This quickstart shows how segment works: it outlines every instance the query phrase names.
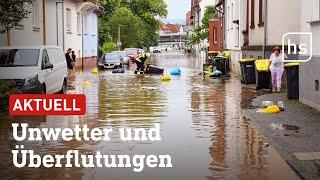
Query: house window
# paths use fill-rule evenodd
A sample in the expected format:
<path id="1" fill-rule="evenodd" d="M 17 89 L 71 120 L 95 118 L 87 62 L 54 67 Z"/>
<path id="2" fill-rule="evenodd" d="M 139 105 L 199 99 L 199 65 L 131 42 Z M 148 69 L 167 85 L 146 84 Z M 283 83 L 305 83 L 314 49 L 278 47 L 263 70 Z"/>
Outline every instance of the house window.
<path id="1" fill-rule="evenodd" d="M 214 28 L 213 31 L 213 36 L 214 42 L 216 45 L 217 41 L 217 28 Z"/>
<path id="2" fill-rule="evenodd" d="M 255 11 L 254 13 L 255 9 L 255 2 L 254 4 L 255 0 L 251 0 L 251 23 L 250 28 L 253 29 L 255 28 L 255 16 L 254 18 L 255 15 Z"/>
<path id="3" fill-rule="evenodd" d="M 77 13 L 77 31 L 78 35 L 81 35 L 81 18 L 80 13 Z"/>
<path id="4" fill-rule="evenodd" d="M 36 28 L 40 28 L 40 15 L 39 11 L 40 12 L 39 8 L 40 8 L 39 0 L 35 0 L 33 3 L 32 10 L 32 19 L 33 27 Z"/>
<path id="5" fill-rule="evenodd" d="M 245 19 L 246 23 L 246 26 L 245 31 L 248 31 L 249 29 L 249 0 L 246 0 L 246 9 L 245 7 L 246 11 L 246 21 Z"/>
<path id="6" fill-rule="evenodd" d="M 67 8 L 66 11 L 66 28 L 67 32 L 71 33 L 72 29 L 70 28 L 72 27 L 71 24 L 71 9 Z"/>
<path id="7" fill-rule="evenodd" d="M 264 25 L 264 21 L 263 16 L 264 18 L 264 12 L 263 5 L 264 1 L 263 0 L 259 0 L 259 21 L 258 26 L 260 27 Z"/>

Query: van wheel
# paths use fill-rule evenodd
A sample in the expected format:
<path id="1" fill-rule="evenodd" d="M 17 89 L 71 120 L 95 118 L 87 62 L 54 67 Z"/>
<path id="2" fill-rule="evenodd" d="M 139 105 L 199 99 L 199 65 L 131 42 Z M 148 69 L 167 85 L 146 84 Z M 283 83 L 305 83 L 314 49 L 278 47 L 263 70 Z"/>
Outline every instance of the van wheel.
<path id="1" fill-rule="evenodd" d="M 61 91 L 60 90 L 59 94 L 66 94 L 67 92 L 67 81 L 65 78 L 63 84 Z"/>
<path id="2" fill-rule="evenodd" d="M 41 87 L 40 92 L 42 94 L 46 94 L 46 87 L 44 83 Z"/>

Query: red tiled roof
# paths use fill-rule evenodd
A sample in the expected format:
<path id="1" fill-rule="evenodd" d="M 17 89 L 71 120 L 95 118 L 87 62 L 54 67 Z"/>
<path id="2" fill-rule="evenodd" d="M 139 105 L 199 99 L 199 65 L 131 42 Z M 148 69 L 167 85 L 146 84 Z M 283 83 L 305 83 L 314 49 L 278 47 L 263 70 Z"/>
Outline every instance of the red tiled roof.
<path id="1" fill-rule="evenodd" d="M 161 28 L 159 29 L 162 31 L 170 33 L 178 33 L 180 30 L 180 25 L 173 24 L 167 23 L 168 24 L 163 24 Z"/>

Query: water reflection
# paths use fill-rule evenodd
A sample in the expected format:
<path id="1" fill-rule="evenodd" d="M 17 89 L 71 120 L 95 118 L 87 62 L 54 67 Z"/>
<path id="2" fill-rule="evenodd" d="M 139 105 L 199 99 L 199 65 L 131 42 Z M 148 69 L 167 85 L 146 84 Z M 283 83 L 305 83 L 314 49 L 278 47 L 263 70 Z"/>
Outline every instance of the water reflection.
<path id="1" fill-rule="evenodd" d="M 251 126 L 247 120 L 243 119 L 240 112 L 241 100 L 254 96 L 255 92 L 247 88 L 243 88 L 236 77 L 223 80 L 204 78 L 198 74 L 203 64 L 199 60 L 186 56 L 181 53 L 157 54 L 150 62 L 166 69 L 166 73 L 172 68 L 177 67 L 181 68 L 183 74 L 179 77 L 172 77 L 172 81 L 165 83 L 161 82 L 160 76 L 135 76 L 130 69 L 124 74 L 113 74 L 109 71 L 100 71 L 99 75 L 91 74 L 90 70 L 83 72 L 76 72 L 69 80 L 68 93 L 85 93 L 87 97 L 87 114 L 83 117 L 14 117 L 5 116 L 1 117 L 0 125 L 0 173 L 8 179 L 107 179 L 188 179 L 192 180 L 199 179 L 271 179 L 288 178 L 293 179 L 297 178 L 294 173 L 272 147 L 266 148 L 262 146 L 266 141 L 264 137 Z M 92 154 L 98 150 L 105 154 L 171 154 L 173 159 L 174 168 L 168 169 L 147 169 L 141 174 L 133 173 L 130 169 L 80 168 L 63 168 L 59 169 L 51 168 L 29 169 L 25 168 L 19 169 L 12 167 L 10 152 L 14 147 L 16 143 L 12 138 L 11 122 L 28 122 L 31 127 L 72 127 L 76 124 L 87 124 L 89 128 L 98 127 L 102 128 L 111 127 L 117 129 L 121 127 L 150 127 L 157 123 L 161 124 L 162 142 L 120 142 L 118 133 L 111 133 L 111 142 L 81 142 L 75 141 L 67 142 L 63 141 L 34 143 L 23 142 L 27 149 L 35 149 L 37 154 L 65 154 L 68 149 L 78 149 L 84 154 Z M 90 82 L 90 86 L 82 86 L 85 81 Z"/>

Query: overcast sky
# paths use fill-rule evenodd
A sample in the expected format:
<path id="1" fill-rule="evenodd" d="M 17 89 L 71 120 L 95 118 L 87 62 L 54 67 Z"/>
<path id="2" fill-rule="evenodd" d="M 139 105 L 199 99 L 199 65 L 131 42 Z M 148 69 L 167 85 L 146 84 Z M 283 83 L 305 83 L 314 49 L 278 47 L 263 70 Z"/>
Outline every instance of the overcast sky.
<path id="1" fill-rule="evenodd" d="M 168 14 L 167 19 L 180 19 L 184 20 L 187 12 L 190 8 L 191 4 L 191 1 L 189 0 L 165 0 L 168 6 Z"/>

